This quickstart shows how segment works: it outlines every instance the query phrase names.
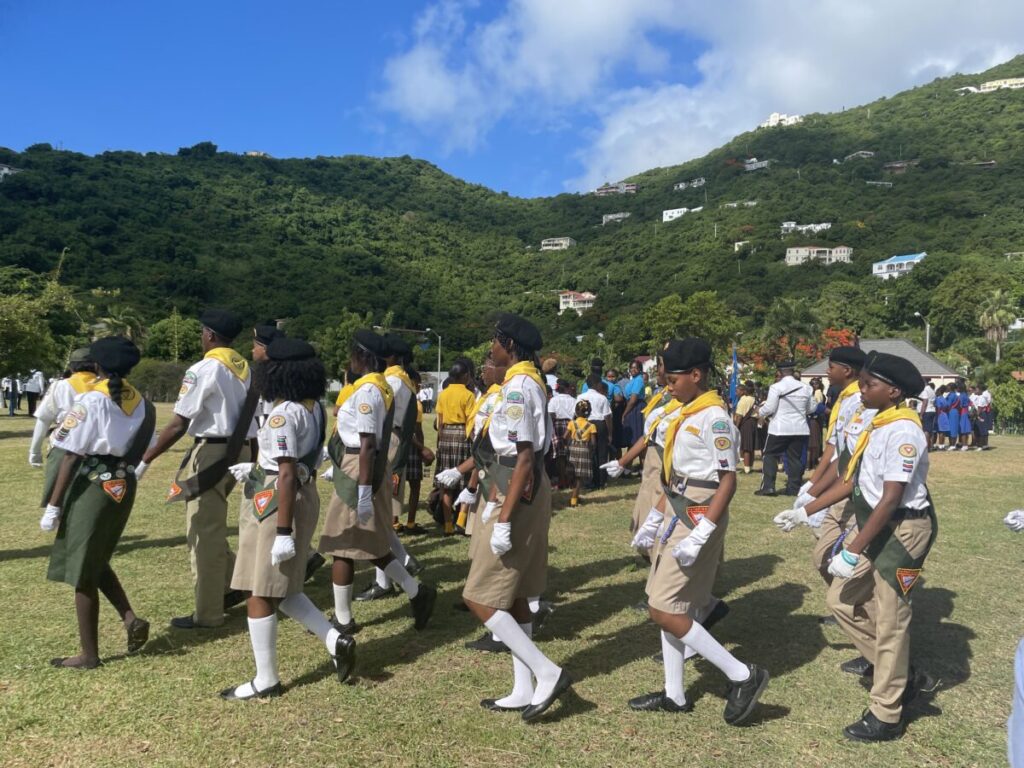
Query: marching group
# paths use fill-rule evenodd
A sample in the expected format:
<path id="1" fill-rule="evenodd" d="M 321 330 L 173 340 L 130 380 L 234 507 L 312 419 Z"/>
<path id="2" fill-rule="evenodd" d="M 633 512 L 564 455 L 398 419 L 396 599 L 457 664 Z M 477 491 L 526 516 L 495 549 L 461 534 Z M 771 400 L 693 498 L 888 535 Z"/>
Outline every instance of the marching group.
<path id="1" fill-rule="evenodd" d="M 731 409 L 718 391 L 710 345 L 698 338 L 668 340 L 656 356 L 656 384 L 648 394 L 638 365 L 617 422 L 629 445 L 611 457 L 609 384 L 597 360 L 579 395 L 537 359 L 543 340 L 535 325 L 517 315 L 500 314 L 480 374 L 481 392 L 471 393 L 472 364 L 457 362 L 437 400 L 438 449 L 435 455 L 423 442 L 421 403 L 409 345 L 396 335 L 355 332 L 346 380 L 336 402 L 336 426 L 328 433 L 325 370 L 311 345 L 267 325 L 254 328 L 251 364 L 231 347 L 244 328 L 235 315 L 210 309 L 201 316 L 204 357 L 186 372 L 172 418 L 157 434 L 155 408 L 126 380 L 140 353 L 126 338 L 104 338 L 71 355 L 69 375 L 48 390 L 30 450 L 30 462 L 39 466 L 42 441 L 49 435 L 41 528 L 56 532 L 47 578 L 74 586 L 81 647 L 79 655 L 52 660 L 57 667 L 87 669 L 99 666 L 98 595 L 111 601 L 124 622 L 129 653 L 139 650 L 149 638 L 149 624 L 136 615 L 110 563 L 142 479 L 151 464 L 186 434 L 192 442 L 169 490 L 168 503 L 183 502 L 196 608 L 170 624 L 188 632 L 221 625 L 227 608 L 245 601 L 255 676 L 220 693 L 227 700 L 261 699 L 282 694 L 277 661 L 277 611 L 298 621 L 322 642 L 343 683 L 355 665 L 354 577 L 356 562 L 370 562 L 378 569 L 368 599 L 400 588 L 408 598 L 415 629 L 425 629 L 434 611 L 437 589 L 415 577 L 420 568 L 398 535 L 416 528 L 414 512 L 402 523 L 405 486 L 436 460 L 446 533 L 462 527 L 471 537 L 462 604 L 512 656 L 512 689 L 506 696 L 481 700 L 483 708 L 535 720 L 572 687 L 571 674 L 545 655 L 532 638 L 547 583 L 548 533 L 552 512 L 552 476 L 577 499 L 581 484 L 621 477 L 639 460 L 640 482 L 631 516 L 632 547 L 648 560 L 647 611 L 660 632 L 663 687 L 628 701 L 634 711 L 688 712 L 694 707 L 684 688 L 685 659 L 699 654 L 727 678 L 725 721 L 738 726 L 750 717 L 769 681 L 768 670 L 733 656 L 709 631 L 729 610 L 714 594 L 742 452 L 746 463 L 749 410 Z M 803 482 L 808 420 L 817 403 L 812 389 L 793 378 L 793 362 L 784 362 L 755 414 L 768 422 L 760 496 L 774 496 L 778 459 L 784 458 L 792 505 L 773 519 L 783 532 L 806 525 L 816 532 L 812 561 L 825 580 L 828 611 L 861 654 L 842 669 L 870 680 L 871 706 L 843 732 L 854 741 L 898 739 L 905 727 L 904 706 L 916 696 L 918 679 L 910 658 L 911 597 L 938 529 L 927 484 L 929 444 L 918 409 L 906 405 L 927 388 L 917 369 L 901 357 L 841 346 L 829 354 L 828 378 L 835 395 L 827 416 L 819 460 L 809 481 Z M 328 558 L 334 603 L 329 620 L 302 591 L 309 574 Z M 227 543 L 228 495 L 242 486 L 237 553 Z M 317 476 L 332 484 L 322 526 Z"/>

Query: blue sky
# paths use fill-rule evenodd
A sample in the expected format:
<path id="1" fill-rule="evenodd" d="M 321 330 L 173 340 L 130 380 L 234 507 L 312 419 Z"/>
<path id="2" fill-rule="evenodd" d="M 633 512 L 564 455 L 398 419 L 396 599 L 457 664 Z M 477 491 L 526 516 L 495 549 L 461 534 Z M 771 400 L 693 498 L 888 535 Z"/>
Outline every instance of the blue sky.
<path id="1" fill-rule="evenodd" d="M 0 68 L 5 81 L 0 109 L 0 145 L 18 150 L 40 141 L 91 154 L 110 149 L 169 152 L 208 139 L 228 151 L 263 150 L 277 157 L 354 154 L 422 156 L 461 178 L 527 197 L 583 189 L 654 166 L 683 162 L 758 124 L 769 112 L 824 111 L 869 100 L 951 72 L 979 70 L 1011 57 L 1024 37 L 1024 14 L 1015 3 L 983 0 L 967 9 L 947 0 L 907 0 L 895 10 L 889 2 L 866 0 L 855 9 L 834 2 L 735 0 L 714 4 L 692 0 L 467 0 L 352 2 L 44 2 L 0 0 Z M 900 30 L 913 25 L 929 46 L 907 46 Z"/>

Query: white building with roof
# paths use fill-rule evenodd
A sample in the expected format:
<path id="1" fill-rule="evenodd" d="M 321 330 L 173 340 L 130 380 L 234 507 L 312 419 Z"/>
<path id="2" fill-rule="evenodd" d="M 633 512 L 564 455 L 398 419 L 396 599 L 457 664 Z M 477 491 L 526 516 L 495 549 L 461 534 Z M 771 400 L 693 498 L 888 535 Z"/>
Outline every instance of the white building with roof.
<path id="1" fill-rule="evenodd" d="M 785 262 L 787 266 L 798 266 L 815 261 L 828 265 L 836 263 L 850 263 L 853 249 L 844 245 L 832 247 L 824 247 L 812 245 L 792 247 L 786 249 Z"/>
<path id="2" fill-rule="evenodd" d="M 684 190 L 688 188 L 697 188 L 705 186 L 706 181 L 704 177 L 698 177 L 689 181 L 678 182 L 673 185 L 673 190 L 675 191 Z"/>
<path id="3" fill-rule="evenodd" d="M 616 212 L 618 213 L 604 214 L 602 217 L 602 227 L 608 223 L 622 222 L 627 218 L 631 216 L 631 212 Z"/>
<path id="4" fill-rule="evenodd" d="M 1020 89 L 1024 88 L 1024 77 L 1016 78 L 1004 78 L 986 82 L 981 84 L 978 91 L 982 93 L 987 93 L 998 90 L 1005 89 Z"/>
<path id="5" fill-rule="evenodd" d="M 873 263 L 872 268 L 872 274 L 877 277 L 887 280 L 891 278 L 896 278 L 908 273 L 921 261 L 928 255 L 925 251 L 919 253 L 893 256 L 885 260 Z"/>
<path id="6" fill-rule="evenodd" d="M 787 115 L 783 113 L 773 112 L 766 120 L 759 124 L 760 128 L 784 127 L 798 124 L 803 122 L 803 116 L 799 115 Z"/>
<path id="7" fill-rule="evenodd" d="M 617 194 L 635 194 L 638 190 L 638 185 L 635 183 L 620 182 L 614 184 L 608 183 L 597 188 L 593 193 L 596 196 L 607 196 Z"/>
<path id="8" fill-rule="evenodd" d="M 954 382 L 960 375 L 954 370 L 906 339 L 892 338 L 890 339 L 860 339 L 858 345 L 865 353 L 876 352 L 896 355 L 910 361 L 925 379 L 929 379 L 933 387 Z M 827 375 L 827 358 L 811 365 L 800 372 L 800 379 L 806 383 L 816 377 L 824 379 Z"/>
<path id="9" fill-rule="evenodd" d="M 755 156 L 744 161 L 744 170 L 747 172 L 755 171 L 761 169 L 765 169 L 769 168 L 772 161 L 770 160 L 758 160 Z"/>
<path id="10" fill-rule="evenodd" d="M 582 315 L 583 312 L 593 307 L 597 297 L 597 295 L 590 292 L 566 291 L 561 291 L 559 294 L 559 315 L 568 310 L 576 311 L 577 315 Z"/>
<path id="11" fill-rule="evenodd" d="M 555 237 L 542 240 L 540 246 L 540 251 L 565 250 L 576 245 L 576 241 L 570 237 Z"/>
<path id="12" fill-rule="evenodd" d="M 22 171 L 20 169 L 4 164 L 0 164 L 0 182 L 3 182 L 6 177 L 11 176 Z"/>
<path id="13" fill-rule="evenodd" d="M 830 229 L 833 223 L 829 222 L 815 223 L 810 224 L 800 225 L 793 221 L 787 221 L 780 224 L 780 231 L 782 236 L 798 232 L 802 234 L 815 234 Z"/>
<path id="14" fill-rule="evenodd" d="M 684 207 L 680 208 L 663 210 L 663 223 L 669 222 L 681 217 L 689 212 L 689 208 Z"/>

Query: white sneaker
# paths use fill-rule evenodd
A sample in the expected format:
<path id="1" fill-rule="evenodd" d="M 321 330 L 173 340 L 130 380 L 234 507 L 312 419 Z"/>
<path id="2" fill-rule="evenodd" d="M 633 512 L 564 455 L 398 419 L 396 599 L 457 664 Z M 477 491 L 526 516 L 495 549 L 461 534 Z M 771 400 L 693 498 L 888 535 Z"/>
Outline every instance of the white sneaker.
<path id="1" fill-rule="evenodd" d="M 965 452 L 969 450 L 969 446 L 965 445 L 960 448 L 961 452 Z"/>

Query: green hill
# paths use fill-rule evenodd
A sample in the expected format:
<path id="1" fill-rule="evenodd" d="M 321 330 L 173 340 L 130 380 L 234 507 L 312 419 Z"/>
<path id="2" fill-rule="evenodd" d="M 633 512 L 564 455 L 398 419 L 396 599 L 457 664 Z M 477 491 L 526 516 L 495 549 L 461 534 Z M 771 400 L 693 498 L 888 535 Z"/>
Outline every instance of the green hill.
<path id="1" fill-rule="evenodd" d="M 1024 77 L 1024 55 L 982 74 L 951 77 L 839 113 L 806 115 L 802 125 L 746 132 L 701 159 L 636 175 L 638 194 L 603 197 L 569 194 L 526 201 L 450 177 L 429 163 L 409 158 L 325 157 L 283 160 L 221 153 L 209 142 L 170 155 L 109 152 L 93 157 L 37 144 L 21 153 L 0 149 L 0 162 L 22 170 L 0 182 L 0 264 L 9 285 L 24 273 L 49 273 L 67 246 L 60 280 L 81 289 L 120 289 L 118 299 L 149 323 L 166 317 L 175 306 L 185 315 L 208 303 L 234 307 L 252 321 L 270 316 L 291 318 L 291 329 L 309 334 L 339 321 L 344 308 L 382 318 L 390 309 L 394 326 L 439 328 L 451 351 L 477 345 L 485 338 L 488 314 L 501 307 L 527 312 L 540 323 L 552 347 L 571 354 L 575 336 L 639 325 L 647 306 L 668 295 L 714 290 L 749 332 L 759 329 L 773 300 L 786 296 L 814 306 L 822 323 L 874 334 L 919 327 L 914 311 L 930 316 L 936 346 L 975 343 L 979 303 L 993 287 L 1009 288 L 1018 302 L 1023 268 L 1004 253 L 1024 251 L 1024 89 L 958 95 L 953 89 L 1001 77 Z M 850 245 L 855 251 L 850 265 L 788 267 L 782 262 L 787 245 Z M 870 276 L 871 262 L 896 254 L 923 251 L 930 255 L 908 278 L 885 283 Z M 592 290 L 600 295 L 596 308 L 582 317 L 557 316 L 556 289 Z M 779 224 L 832 221 L 832 229 L 809 238 L 779 235 Z M 539 252 L 539 241 L 550 236 L 572 236 L 578 244 L 568 251 Z M 643 351 L 643 331 L 622 330 L 618 352 Z M 704 209 L 663 225 L 661 211 L 682 206 Z M 747 173 L 741 163 L 750 156 L 773 161 L 769 168 Z M 601 215 L 619 211 L 632 213 L 625 223 L 601 226 Z M 674 182 L 704 176 L 703 188 L 673 191 Z M 882 166 L 896 160 L 917 161 L 903 173 L 890 173 Z M 872 158 L 842 161 L 858 149 L 874 151 Z M 756 207 L 723 208 L 725 202 L 757 200 Z M 868 185 L 867 181 L 891 181 L 891 188 Z M 994 168 L 971 164 L 993 159 Z"/>

